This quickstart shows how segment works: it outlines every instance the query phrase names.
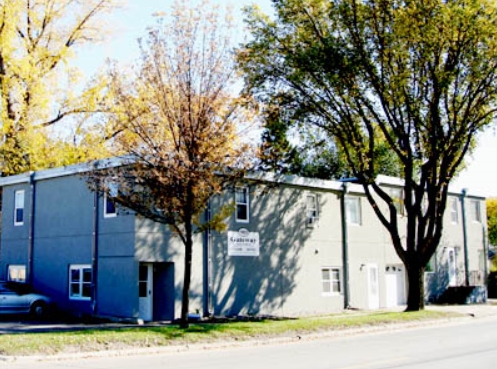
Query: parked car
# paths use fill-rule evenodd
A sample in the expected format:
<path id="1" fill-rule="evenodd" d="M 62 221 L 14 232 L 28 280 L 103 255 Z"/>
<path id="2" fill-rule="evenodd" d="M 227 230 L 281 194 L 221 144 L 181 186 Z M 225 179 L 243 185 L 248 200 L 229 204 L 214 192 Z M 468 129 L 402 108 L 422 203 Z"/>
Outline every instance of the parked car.
<path id="1" fill-rule="evenodd" d="M 28 285 L 22 283 L 6 281 L 0 281 L 0 314 L 30 314 L 34 317 L 43 317 L 47 315 L 51 302 L 49 297 L 35 293 L 30 289 Z"/>

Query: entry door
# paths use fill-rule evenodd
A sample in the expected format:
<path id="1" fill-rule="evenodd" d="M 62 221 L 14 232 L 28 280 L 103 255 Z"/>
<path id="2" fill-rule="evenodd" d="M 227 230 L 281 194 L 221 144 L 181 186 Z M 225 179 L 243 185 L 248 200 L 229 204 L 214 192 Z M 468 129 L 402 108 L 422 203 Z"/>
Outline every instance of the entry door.
<path id="1" fill-rule="evenodd" d="M 396 265 L 387 265 L 385 273 L 385 280 L 386 302 L 386 307 L 393 307 L 406 304 L 405 281 L 403 267 Z"/>
<path id="2" fill-rule="evenodd" d="M 145 321 L 151 321 L 153 318 L 153 265 L 148 263 L 140 263 L 139 270 L 139 318 Z"/>
<path id="3" fill-rule="evenodd" d="M 456 257 L 454 248 L 447 248 L 447 266 L 448 274 L 449 286 L 456 286 L 457 284 L 457 280 L 456 261 Z"/>
<path id="4" fill-rule="evenodd" d="M 368 309 L 379 309 L 379 289 L 378 272 L 378 268 L 377 264 L 367 264 L 368 287 Z"/>

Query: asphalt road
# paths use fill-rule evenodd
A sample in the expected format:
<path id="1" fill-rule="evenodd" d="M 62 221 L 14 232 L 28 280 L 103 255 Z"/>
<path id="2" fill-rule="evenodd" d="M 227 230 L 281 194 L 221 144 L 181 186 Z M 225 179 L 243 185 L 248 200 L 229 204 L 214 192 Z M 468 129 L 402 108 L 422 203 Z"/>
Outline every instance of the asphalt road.
<path id="1" fill-rule="evenodd" d="M 418 369 L 466 369 L 470 368 L 489 369 L 497 368 L 497 316 L 481 318 L 466 319 L 461 322 L 445 325 L 405 329 L 400 331 L 358 334 L 350 336 L 314 339 L 303 337 L 300 341 L 283 344 L 264 344 L 252 346 L 174 353 L 168 352 L 130 356 L 104 356 L 92 358 L 76 358 L 68 360 L 44 361 L 35 362 L 22 360 L 18 362 L 0 362 L 0 368 L 11 369 L 45 368 L 56 369 L 79 369 L 83 368 L 104 369 L 134 369 L 138 368 L 157 369 L 171 368 L 178 369 L 242 369 L 255 368 L 316 369 L 388 369 L 395 368 Z"/>

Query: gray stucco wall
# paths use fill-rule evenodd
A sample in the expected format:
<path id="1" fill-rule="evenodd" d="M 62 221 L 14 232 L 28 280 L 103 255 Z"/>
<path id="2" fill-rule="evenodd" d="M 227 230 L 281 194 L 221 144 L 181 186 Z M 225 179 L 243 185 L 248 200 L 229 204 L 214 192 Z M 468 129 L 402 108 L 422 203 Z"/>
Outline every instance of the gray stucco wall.
<path id="1" fill-rule="evenodd" d="M 343 295 L 322 296 L 321 267 L 341 267 L 341 233 L 339 201 L 337 194 L 318 191 L 309 191 L 301 188 L 282 186 L 269 187 L 260 185 L 250 185 L 250 223 L 237 223 L 234 216 L 228 220 L 228 231 L 237 231 L 244 227 L 251 232 L 259 232 L 260 248 L 260 256 L 229 256 L 227 249 L 227 232 L 213 233 L 211 247 L 211 276 L 212 312 L 216 315 L 244 315 L 261 314 L 287 316 L 324 313 L 339 310 L 343 305 Z M 318 194 L 320 206 L 319 222 L 311 227 L 306 225 L 306 197 L 308 193 Z M 224 195 L 213 199 L 213 212 L 221 206 L 234 200 L 234 192 L 229 192 Z"/>

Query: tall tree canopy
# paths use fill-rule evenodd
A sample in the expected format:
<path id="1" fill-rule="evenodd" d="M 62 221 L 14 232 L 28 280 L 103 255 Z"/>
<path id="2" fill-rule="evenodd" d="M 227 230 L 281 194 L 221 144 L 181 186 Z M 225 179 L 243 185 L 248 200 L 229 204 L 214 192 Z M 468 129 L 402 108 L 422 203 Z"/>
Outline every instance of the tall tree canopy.
<path id="1" fill-rule="evenodd" d="M 105 33 L 102 27 L 102 16 L 115 9 L 117 0 L 87 0 L 83 1 L 65 0 L 5 0 L 0 3 L 0 103 L 1 125 L 0 162 L 0 175 L 10 175 L 25 171 L 87 159 L 101 154 L 98 150 L 102 149 L 96 136 L 80 128 L 77 132 L 79 149 L 69 142 L 63 142 L 55 138 L 49 128 L 71 116 L 77 115 L 81 118 L 85 118 L 85 114 L 98 111 L 98 102 L 104 85 L 100 82 L 78 92 L 75 88 L 77 81 L 77 71 L 69 66 L 69 61 L 77 47 L 83 44 L 100 40 Z"/>
<path id="2" fill-rule="evenodd" d="M 100 181 L 101 186 L 113 196 L 117 202 L 151 220 L 168 225 L 184 244 L 185 262 L 181 317 L 182 325 L 188 327 L 189 295 L 194 234 L 209 228 L 220 230 L 226 225 L 222 222 L 232 209 L 231 204 L 205 220 L 204 215 L 210 198 L 221 191 L 229 179 L 235 178 L 244 165 L 245 159 L 250 151 L 239 139 L 237 133 L 238 123 L 245 123 L 248 118 L 241 99 L 232 95 L 235 80 L 233 50 L 234 28 L 228 11 L 223 12 L 203 1 L 193 8 L 175 1 L 170 15 L 160 14 L 156 25 L 149 29 L 148 37 L 141 42 L 141 59 L 132 71 L 123 71 L 117 66 L 111 70 L 111 93 L 114 98 L 113 102 L 115 135 L 113 142 L 114 148 L 131 156 L 123 166 L 102 174 L 108 179 Z"/>
<path id="3" fill-rule="evenodd" d="M 263 129 L 261 139 L 257 169 L 264 171 L 270 171 L 282 174 L 293 174 L 305 177 L 328 179 L 338 179 L 351 176 L 351 172 L 348 166 L 344 155 L 335 141 L 330 135 L 316 127 L 303 125 L 281 101 L 277 99 L 271 101 L 263 111 L 262 116 Z M 377 163 L 376 168 L 377 173 L 392 176 L 402 176 L 401 166 L 397 158 L 392 153 L 387 143 L 379 141 L 374 154 L 374 159 Z"/>
<path id="4" fill-rule="evenodd" d="M 497 15 L 495 2 L 485 0 L 273 0 L 275 15 L 273 20 L 253 8 L 247 10 L 247 21 L 253 38 L 239 50 L 239 61 L 246 77 L 247 89 L 260 100 L 269 103 L 277 96 L 293 101 L 293 111 L 304 124 L 320 128 L 336 142 L 343 153 L 352 174 L 364 188 L 366 196 L 378 218 L 390 233 L 393 246 L 406 267 L 409 283 L 408 310 L 424 309 L 424 269 L 441 240 L 449 184 L 479 132 L 495 118 L 497 83 Z M 401 176 L 405 179 L 404 199 L 406 219 L 400 222 L 394 200 L 376 182 L 378 163 L 375 154 L 379 144 L 384 144 L 401 164 Z"/>

